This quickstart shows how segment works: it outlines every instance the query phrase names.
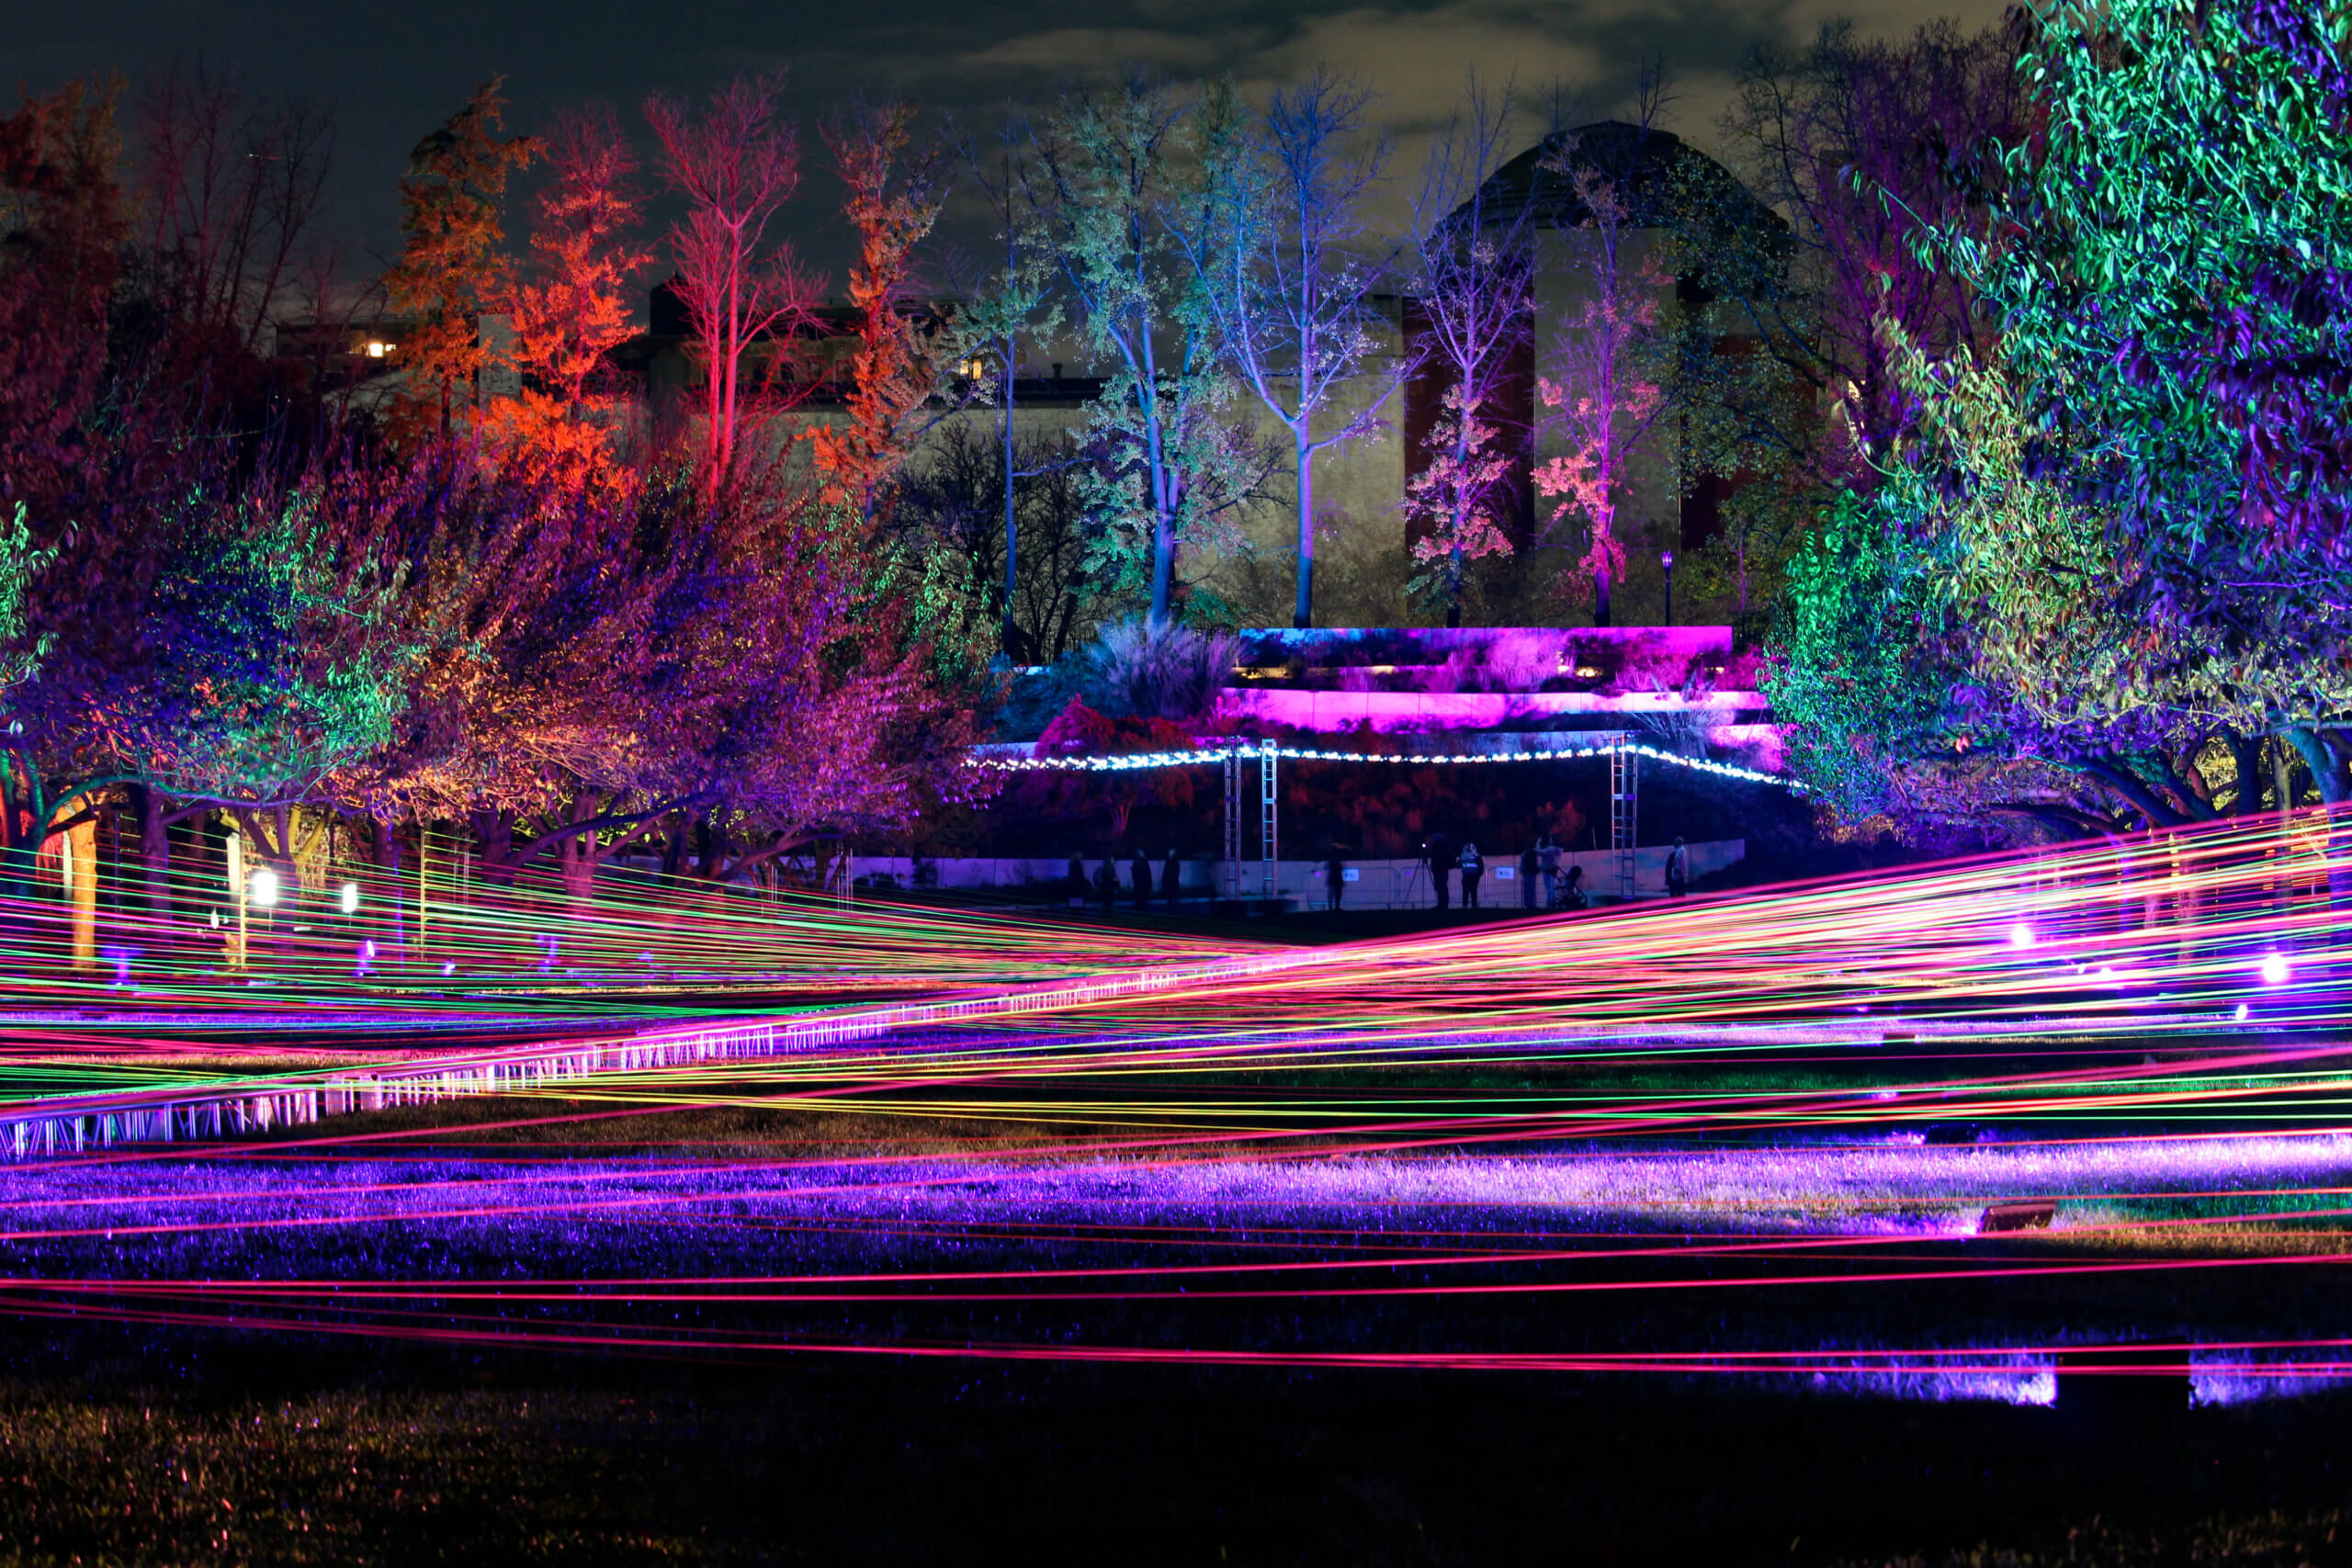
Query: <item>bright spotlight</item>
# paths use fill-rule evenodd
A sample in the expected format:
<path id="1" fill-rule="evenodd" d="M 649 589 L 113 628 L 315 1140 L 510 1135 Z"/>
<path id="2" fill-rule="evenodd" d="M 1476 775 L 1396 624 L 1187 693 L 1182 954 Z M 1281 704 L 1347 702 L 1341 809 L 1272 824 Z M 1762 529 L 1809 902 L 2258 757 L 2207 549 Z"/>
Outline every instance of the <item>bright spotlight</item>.
<path id="1" fill-rule="evenodd" d="M 2008 944 L 2015 949 L 2031 948 L 2035 942 L 2035 935 L 2030 926 L 2021 921 L 2012 925 L 2008 934 Z"/>
<path id="2" fill-rule="evenodd" d="M 340 889 L 340 908 L 345 915 L 356 914 L 359 902 L 359 889 L 355 882 L 345 882 Z"/>
<path id="3" fill-rule="evenodd" d="M 274 872 L 265 868 L 256 870 L 249 877 L 249 899 L 254 906 L 263 908 L 274 908 L 279 900 L 279 879 Z"/>
<path id="4" fill-rule="evenodd" d="M 2258 967 L 2259 977 L 2265 985 L 2273 986 L 2284 985 L 2290 980 L 2292 973 L 2289 961 L 2282 953 L 2271 953 L 2263 957 Z"/>
<path id="5" fill-rule="evenodd" d="M 2235 1005 L 2233 1016 L 2235 1021 L 2243 1022 L 2246 1021 L 2249 1016 L 2249 1008 L 2247 1003 L 2242 1002 Z"/>

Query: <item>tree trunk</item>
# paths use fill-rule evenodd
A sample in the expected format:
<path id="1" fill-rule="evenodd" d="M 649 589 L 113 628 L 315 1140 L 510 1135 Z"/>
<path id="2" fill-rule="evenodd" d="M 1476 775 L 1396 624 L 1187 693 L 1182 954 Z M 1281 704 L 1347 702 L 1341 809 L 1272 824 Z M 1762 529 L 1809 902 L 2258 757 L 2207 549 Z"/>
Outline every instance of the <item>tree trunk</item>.
<path id="1" fill-rule="evenodd" d="M 382 896 L 388 899 L 390 918 L 390 940 L 393 954 L 405 961 L 407 945 L 402 887 L 401 879 L 401 850 L 400 835 L 390 822 L 379 818 L 371 818 L 370 862 L 384 874 Z"/>
<path id="2" fill-rule="evenodd" d="M 2352 854 L 2352 814 L 2340 809 L 2352 796 L 2352 766 L 2347 766 L 2347 757 L 2333 734 L 2312 727 L 2297 726 L 2285 730 L 2285 737 L 2312 772 L 2324 805 L 2330 808 L 2327 847 L 2327 873 L 2331 901 L 2337 908 L 2352 903 L 2352 865 L 2346 863 Z"/>
<path id="3" fill-rule="evenodd" d="M 592 834 L 577 834 L 562 840 L 557 845 L 565 897 L 579 909 L 585 909 L 593 901 L 596 862 Z"/>
<path id="4" fill-rule="evenodd" d="M 510 881 L 519 867 L 514 864 L 514 825 L 512 818 L 503 812 L 475 811 L 469 813 L 469 822 L 481 851 L 481 866 L 486 879 L 503 882 Z"/>
<path id="5" fill-rule="evenodd" d="M 1312 626 L 1313 579 L 1315 560 L 1313 464 L 1313 453 L 1301 434 L 1295 441 L 1296 519 L 1298 556 L 1294 626 L 1298 630 Z"/>
<path id="6" fill-rule="evenodd" d="M 2262 807 L 2263 784 L 2262 777 L 2263 741 L 2259 736 L 2248 737 L 2231 732 L 2227 738 L 2233 761 L 2236 777 L 2236 796 L 2232 814 L 2241 816 L 2257 814 Z"/>
<path id="7" fill-rule="evenodd" d="M 1003 503 L 1005 558 L 1001 640 L 1001 650 L 1010 661 L 1019 662 L 1023 655 L 1015 649 L 1017 637 L 1015 617 L 1018 558 L 1018 530 L 1016 500 L 1015 447 L 1012 414 L 1014 397 L 1015 360 L 1012 342 L 1008 338 L 1003 383 L 1002 412 L 1001 418 L 1001 447 L 1003 468 Z"/>
<path id="8" fill-rule="evenodd" d="M 1160 509 L 1155 514 L 1154 558 L 1149 617 L 1156 623 L 1167 623 L 1171 601 L 1174 550 L 1173 525 L 1170 509 Z"/>
<path id="9" fill-rule="evenodd" d="M 71 966 L 79 973 L 96 969 L 96 921 L 97 897 L 97 823 L 93 816 L 65 830 L 62 859 L 71 910 Z"/>
<path id="10" fill-rule="evenodd" d="M 167 819 L 168 801 L 154 788 L 138 784 L 127 786 L 130 803 L 139 823 L 140 852 L 147 908 L 157 927 L 159 939 L 167 939 L 175 919 L 171 883 L 171 852 Z"/>
<path id="11" fill-rule="evenodd" d="M 1596 598 L 1594 625 L 1598 627 L 1609 627 L 1611 624 L 1611 583 L 1607 571 L 1596 572 L 1595 581 Z"/>

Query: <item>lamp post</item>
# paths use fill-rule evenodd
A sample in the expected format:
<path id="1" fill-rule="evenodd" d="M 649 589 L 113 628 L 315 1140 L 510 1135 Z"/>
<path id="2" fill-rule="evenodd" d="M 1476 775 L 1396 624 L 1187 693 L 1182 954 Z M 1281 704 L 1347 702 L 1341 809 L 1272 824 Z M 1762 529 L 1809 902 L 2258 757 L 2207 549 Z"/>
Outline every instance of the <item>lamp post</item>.
<path id="1" fill-rule="evenodd" d="M 1674 562 L 1674 552 L 1670 549 L 1661 551 L 1660 558 L 1665 576 L 1665 606 L 1664 620 L 1667 625 L 1674 624 L 1672 603 L 1672 572 Z"/>

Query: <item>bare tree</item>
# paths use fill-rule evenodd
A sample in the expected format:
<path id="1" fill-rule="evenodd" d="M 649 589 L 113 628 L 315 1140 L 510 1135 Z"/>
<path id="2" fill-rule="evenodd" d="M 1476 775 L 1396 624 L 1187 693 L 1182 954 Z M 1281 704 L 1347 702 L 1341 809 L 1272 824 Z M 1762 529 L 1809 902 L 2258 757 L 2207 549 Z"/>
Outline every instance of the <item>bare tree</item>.
<path id="1" fill-rule="evenodd" d="M 134 172 L 141 200 L 142 235 L 159 306 L 196 337 L 253 355 L 266 353 L 266 334 L 277 312 L 295 295 L 316 244 L 322 197 L 333 165 L 336 127 L 331 112 L 297 99 L 276 104 L 252 103 L 236 85 L 193 67 L 175 66 L 153 80 L 139 100 Z"/>
<path id="2" fill-rule="evenodd" d="M 1025 469 L 1017 457 L 1014 419 L 1023 333 L 1049 338 L 1059 326 L 1059 310 L 1052 296 L 1055 269 L 1032 228 L 1023 222 L 1014 167 L 1018 131 L 1009 126 L 1000 140 L 993 175 L 978 146 L 967 143 L 963 154 L 997 224 L 997 252 L 988 281 L 973 290 L 959 322 L 961 338 L 985 367 L 975 391 L 994 404 L 1000 466 L 1002 531 L 1001 649 L 1007 658 L 1018 660 L 1016 614 L 1022 560 L 1018 484 L 1045 470 Z"/>
<path id="3" fill-rule="evenodd" d="M 1465 562 L 1484 554 L 1508 554 L 1512 546 L 1495 512 L 1515 453 L 1529 433 L 1510 428 L 1499 403 L 1517 352 L 1527 344 L 1533 322 L 1533 252 L 1526 202 L 1504 202 L 1491 181 L 1510 154 L 1515 96 L 1509 83 L 1496 92 L 1472 77 L 1463 109 L 1432 145 L 1411 217 L 1418 313 L 1425 336 L 1416 349 L 1415 375 L 1432 374 L 1441 385 L 1442 411 L 1425 440 L 1426 467 L 1407 484 L 1406 511 L 1429 530 L 1413 547 L 1417 557 L 1432 568 L 1426 584 L 1442 603 L 1449 626 L 1461 625 Z"/>
<path id="4" fill-rule="evenodd" d="M 964 423 L 946 425 L 900 480 L 892 525 L 918 551 L 945 551 L 967 563 L 969 589 L 977 595 L 1003 592 L 1004 652 L 1018 663 L 1049 663 L 1072 646 L 1084 623 L 1087 505 L 1078 474 L 1088 454 L 1070 435 L 1017 437 L 1006 445 Z M 1008 494 L 1018 513 L 1010 524 L 1000 514 Z"/>
<path id="5" fill-rule="evenodd" d="M 1170 615 L 1179 551 L 1222 518 L 1251 486 L 1252 454 L 1222 417 L 1231 392 L 1194 269 L 1185 259 L 1209 224 L 1209 194 L 1189 176 L 1198 148 L 1218 133 L 1198 118 L 1202 110 L 1230 112 L 1230 95 L 1198 107 L 1131 75 L 1114 95 L 1067 97 L 1055 116 L 1033 130 L 1023 172 L 1024 212 L 1038 247 L 1052 258 L 1087 344 L 1114 371 L 1091 414 L 1093 433 L 1110 453 L 1096 502 L 1107 523 L 1101 542 L 1106 575 L 1123 579 L 1139 570 L 1148 582 L 1149 614 L 1158 620 Z"/>
<path id="6" fill-rule="evenodd" d="M 698 119 L 673 98 L 649 97 L 644 111 L 662 148 L 663 175 L 688 202 L 687 213 L 670 231 L 678 274 L 674 286 L 704 350 L 707 479 L 715 490 L 733 476 L 743 447 L 746 361 L 752 343 L 806 317 L 813 292 L 784 241 L 769 239 L 769 228 L 800 180 L 797 141 L 776 109 L 783 81 L 780 72 L 737 77 L 713 94 Z"/>
<path id="7" fill-rule="evenodd" d="M 1668 343 L 1663 326 L 1675 279 L 1633 205 L 1632 186 L 1648 148 L 1654 114 L 1664 101 L 1656 78 L 1646 78 L 1636 124 L 1601 128 L 1611 132 L 1604 145 L 1588 147 L 1578 133 L 1555 132 L 1543 161 L 1544 170 L 1566 183 L 1578 220 L 1566 237 L 1566 271 L 1582 297 L 1555 330 L 1552 350 L 1561 378 L 1538 378 L 1542 431 L 1562 439 L 1566 449 L 1536 468 L 1533 478 L 1538 492 L 1557 499 L 1552 527 L 1581 521 L 1587 537 L 1577 568 L 1589 582 L 1596 625 L 1611 625 L 1612 586 L 1623 579 L 1627 566 L 1619 514 L 1626 502 L 1638 455 L 1668 408 Z"/>
<path id="8" fill-rule="evenodd" d="M 1367 209 L 1383 178 L 1389 144 L 1366 126 L 1371 91 L 1318 69 L 1297 87 L 1276 93 L 1262 118 L 1211 113 L 1204 153 L 1214 206 L 1210 230 L 1184 236 L 1225 354 L 1238 378 L 1288 435 L 1294 474 L 1297 553 L 1295 626 L 1312 625 L 1316 513 L 1313 460 L 1328 447 L 1376 436 L 1385 427 L 1380 412 L 1401 381 L 1391 370 L 1372 384 L 1366 404 L 1333 420 L 1340 398 L 1363 387 L 1362 374 L 1378 348 L 1372 297 L 1395 254 L 1370 242 Z"/>

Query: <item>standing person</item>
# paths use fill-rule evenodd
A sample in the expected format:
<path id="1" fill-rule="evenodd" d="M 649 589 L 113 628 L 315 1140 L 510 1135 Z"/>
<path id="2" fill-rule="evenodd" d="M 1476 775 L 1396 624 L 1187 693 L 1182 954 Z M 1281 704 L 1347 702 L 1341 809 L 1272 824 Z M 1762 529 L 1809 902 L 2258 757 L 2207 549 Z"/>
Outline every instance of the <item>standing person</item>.
<path id="1" fill-rule="evenodd" d="M 1067 872 L 1067 896 L 1071 908 L 1082 907 L 1087 898 L 1089 888 L 1088 877 L 1081 858 L 1074 853 L 1069 858 Z"/>
<path id="2" fill-rule="evenodd" d="M 1444 910 L 1449 908 L 1450 878 L 1454 863 L 1451 843 L 1442 833 L 1431 833 L 1425 844 L 1425 858 L 1433 884 L 1436 909 Z"/>
<path id="3" fill-rule="evenodd" d="M 1544 885 L 1544 904 L 1548 908 L 1556 906 L 1558 897 L 1557 885 L 1561 851 L 1548 829 L 1540 837 L 1537 846 L 1537 856 Z"/>
<path id="4" fill-rule="evenodd" d="M 1666 862 L 1665 877 L 1667 891 L 1670 897 L 1681 897 L 1686 893 L 1689 878 L 1689 858 L 1685 839 L 1677 835 Z"/>
<path id="5" fill-rule="evenodd" d="M 1170 913 L 1176 912 L 1180 907 L 1181 864 L 1176 849 L 1170 847 L 1163 860 L 1160 890 Z"/>
<path id="6" fill-rule="evenodd" d="M 1479 908 L 1478 890 L 1483 869 L 1483 862 L 1475 842 L 1465 840 L 1461 850 L 1459 862 L 1462 874 L 1463 907 L 1466 909 Z"/>
<path id="7" fill-rule="evenodd" d="M 1138 847 L 1133 851 L 1130 868 L 1135 903 L 1139 911 L 1148 912 L 1152 892 L 1152 874 L 1149 862 L 1142 850 Z"/>
<path id="8" fill-rule="evenodd" d="M 1534 845 L 1531 844 L 1521 855 L 1518 867 L 1521 896 L 1521 907 L 1531 911 L 1536 908 L 1536 882 L 1539 867 L 1539 854 Z"/>
<path id="9" fill-rule="evenodd" d="M 1329 910 L 1337 911 L 1341 908 L 1345 869 L 1344 862 L 1335 848 L 1328 857 L 1325 866 Z"/>
<path id="10" fill-rule="evenodd" d="M 1098 869 L 1094 878 L 1095 892 L 1105 912 L 1109 912 L 1114 908 L 1118 884 L 1118 877 L 1113 860 L 1106 856 Z"/>

